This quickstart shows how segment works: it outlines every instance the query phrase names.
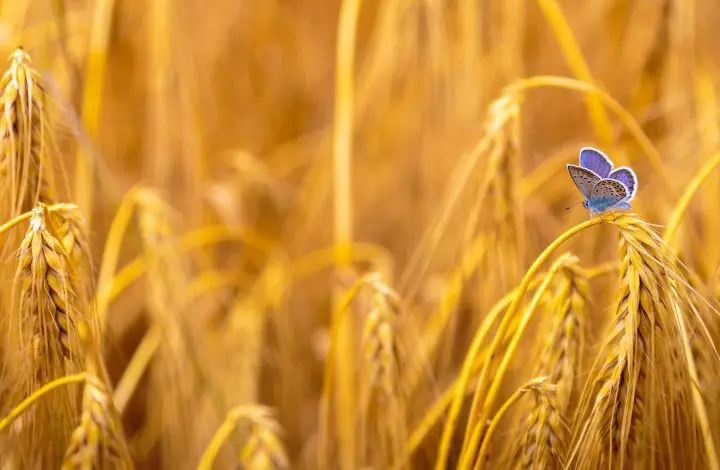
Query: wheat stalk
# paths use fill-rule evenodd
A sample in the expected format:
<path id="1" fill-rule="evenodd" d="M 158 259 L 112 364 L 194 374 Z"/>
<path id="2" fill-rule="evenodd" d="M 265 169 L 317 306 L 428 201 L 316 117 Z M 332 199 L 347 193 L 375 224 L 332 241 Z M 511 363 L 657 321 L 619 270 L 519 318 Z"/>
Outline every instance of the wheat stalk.
<path id="1" fill-rule="evenodd" d="M 613 329 L 605 343 L 607 352 L 594 385 L 598 389 L 592 400 L 592 412 L 590 416 L 584 416 L 586 428 L 581 435 L 577 454 L 579 462 L 583 464 L 583 468 L 598 468 L 610 465 L 622 468 L 628 456 L 632 456 L 632 446 L 638 439 L 640 422 L 649 418 L 642 415 L 644 401 L 648 398 L 646 379 L 651 358 L 650 345 L 654 343 L 656 323 L 662 316 L 656 313 L 665 307 L 655 300 L 657 291 L 656 283 L 659 279 L 644 261 L 641 255 L 622 236 L 620 246 L 621 260 L 621 279 Z"/>
<path id="2" fill-rule="evenodd" d="M 573 408 L 583 368 L 583 360 L 588 322 L 586 307 L 589 291 L 587 273 L 577 265 L 577 259 L 572 259 L 562 267 L 555 282 L 556 286 L 544 308 L 545 312 L 553 318 L 551 326 L 537 356 L 539 358 L 533 372 L 533 376 L 547 376 L 547 384 L 552 384 L 551 405 L 566 427 L 565 418 Z M 533 427 L 526 422 L 538 411 L 538 399 L 532 410 L 519 413 L 518 427 L 520 431 L 519 438 L 507 439 L 506 454 L 500 459 L 509 466 L 530 465 L 529 460 L 521 458 L 524 448 L 528 450 L 528 428 Z M 566 449 L 569 431 L 565 429 L 562 447 Z M 555 459 L 553 465 L 559 466 L 566 456 L 563 449 L 561 460 Z"/>

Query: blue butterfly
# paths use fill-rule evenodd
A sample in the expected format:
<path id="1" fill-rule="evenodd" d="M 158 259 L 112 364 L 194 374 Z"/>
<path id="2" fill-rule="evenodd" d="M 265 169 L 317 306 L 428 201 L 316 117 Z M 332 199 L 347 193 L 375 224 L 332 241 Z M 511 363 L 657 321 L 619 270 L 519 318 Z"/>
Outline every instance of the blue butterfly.
<path id="1" fill-rule="evenodd" d="M 624 166 L 613 170 L 613 163 L 605 154 L 595 148 L 585 147 L 580 150 L 579 159 L 580 166 L 569 164 L 567 166 L 568 171 L 575 184 L 586 199 L 583 203 L 583 207 L 589 209 L 591 217 L 599 213 L 614 209 L 631 209 L 630 201 L 634 198 L 637 187 L 637 177 L 633 170 Z"/>

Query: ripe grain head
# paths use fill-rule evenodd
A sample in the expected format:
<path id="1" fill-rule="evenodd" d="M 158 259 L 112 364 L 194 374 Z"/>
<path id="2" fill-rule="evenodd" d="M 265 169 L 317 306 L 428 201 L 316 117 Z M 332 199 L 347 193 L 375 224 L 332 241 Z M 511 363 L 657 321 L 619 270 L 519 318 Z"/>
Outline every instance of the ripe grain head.
<path id="1" fill-rule="evenodd" d="M 55 192 L 51 169 L 48 162 L 47 154 L 48 142 L 44 90 L 40 74 L 32 68 L 29 55 L 19 47 L 11 55 L 9 68 L 0 81 L 2 96 L 3 113 L 0 117 L 0 136 L 2 148 L 0 152 L 0 176 L 2 176 L 5 205 L 3 213 L 7 218 L 32 209 L 36 201 L 48 203 L 54 202 Z"/>
<path id="2" fill-rule="evenodd" d="M 548 312 L 554 314 L 553 323 L 540 355 L 540 361 L 534 376 L 547 375 L 548 381 L 556 386 L 557 404 L 562 412 L 566 413 L 575 402 L 582 374 L 588 326 L 587 303 L 589 296 L 589 289 L 587 276 L 583 269 L 573 263 L 564 267 L 559 276 L 557 289 L 547 307 Z"/>
<path id="3" fill-rule="evenodd" d="M 368 443 L 360 447 L 366 454 L 364 463 L 372 466 L 387 467 L 398 461 L 402 454 L 407 437 L 407 394 L 403 387 L 404 379 L 403 374 L 409 365 L 409 357 L 402 339 L 400 296 L 392 290 L 379 275 L 368 277 L 368 285 L 372 291 L 369 311 L 366 313 L 361 341 L 362 357 L 360 388 L 361 423 L 360 436 L 361 442 Z M 375 443 L 370 447 L 365 446 Z"/>
<path id="4" fill-rule="evenodd" d="M 537 384 L 530 389 L 533 395 L 534 403 L 521 434 L 517 448 L 513 466 L 517 468 L 530 469 L 562 469 L 565 465 L 570 431 L 564 415 L 558 404 L 556 395 L 557 387 L 548 381 Z"/>
<path id="5" fill-rule="evenodd" d="M 250 427 L 250 434 L 240 453 L 239 459 L 240 469 L 262 469 L 285 470 L 291 468 L 285 449 L 280 438 L 281 428 L 270 410 L 265 407 L 258 406 L 253 412 L 247 415 L 247 420 Z"/>
<path id="6" fill-rule="evenodd" d="M 101 380 L 94 376 L 89 375 L 86 381 L 83 397 L 82 412 L 79 425 L 72 434 L 62 465 L 62 470 L 129 470 L 126 445 L 121 425 L 118 421 L 111 395 Z"/>
<path id="7" fill-rule="evenodd" d="M 161 433 L 160 444 L 164 460 L 178 465 L 198 457 L 201 451 L 200 445 L 193 445 L 192 434 L 203 427 L 192 425 L 207 418 L 199 411 L 186 405 L 197 398 L 197 377 L 203 377 L 193 350 L 195 338 L 187 322 L 187 291 L 189 272 L 187 260 L 180 252 L 177 233 L 179 219 L 173 209 L 161 196 L 157 190 L 150 188 L 141 188 L 136 192 L 137 216 L 143 254 L 147 264 L 146 304 L 150 322 L 158 326 L 162 334 L 162 339 L 150 368 L 150 381 L 152 392 L 148 398 L 148 410 L 158 418 Z"/>
<path id="8" fill-rule="evenodd" d="M 613 323 L 586 386 L 575 423 L 573 452 L 570 463 L 584 467 L 623 466 L 630 463 L 654 466 L 660 457 L 658 450 L 666 448 L 668 442 L 683 441 L 683 452 L 690 449 L 702 455 L 698 434 L 699 424 L 694 413 L 679 413 L 680 408 L 691 406 L 693 384 L 687 366 L 680 352 L 680 331 L 673 310 L 675 305 L 687 305 L 676 288 L 677 274 L 671 252 L 648 224 L 632 215 L 620 215 L 611 220 L 620 230 L 621 271 Z M 676 453 L 674 461 L 684 461 Z"/>
<path id="9" fill-rule="evenodd" d="M 29 229 L 19 248 L 17 269 L 15 282 L 19 289 L 20 302 L 19 304 L 21 332 L 29 332 L 32 336 L 32 353 L 35 365 L 36 379 L 41 383 L 65 373 L 73 372 L 80 362 L 76 332 L 77 322 L 83 313 L 80 307 L 76 286 L 77 280 L 70 260 L 59 238 L 49 225 L 49 214 L 46 207 L 41 204 L 33 210 Z"/>
<path id="10" fill-rule="evenodd" d="M 18 299 L 12 323 L 17 326 L 19 350 L 17 354 L 20 361 L 15 372 L 17 388 L 16 396 L 26 396 L 33 392 L 41 385 L 67 374 L 76 373 L 83 369 L 83 360 L 77 336 L 77 323 L 85 317 L 86 311 L 81 299 L 78 295 L 77 280 L 71 261 L 49 221 L 50 217 L 46 205 L 40 204 L 33 210 L 29 228 L 19 248 L 15 284 Z M 52 395 L 52 400 L 45 401 L 35 409 L 23 438 L 28 446 L 36 446 L 45 439 L 48 444 L 40 446 L 41 452 L 35 451 L 40 459 L 53 459 L 57 457 L 74 420 L 76 405 L 75 388 L 65 388 Z"/>

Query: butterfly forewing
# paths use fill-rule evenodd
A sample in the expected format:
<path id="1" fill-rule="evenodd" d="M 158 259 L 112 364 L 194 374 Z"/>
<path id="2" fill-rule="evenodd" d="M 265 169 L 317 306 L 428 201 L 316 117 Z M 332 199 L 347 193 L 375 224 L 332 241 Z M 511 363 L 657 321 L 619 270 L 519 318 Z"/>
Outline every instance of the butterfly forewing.
<path id="1" fill-rule="evenodd" d="M 579 157 L 580 166 L 593 172 L 601 178 L 608 178 L 613 166 L 612 162 L 605 154 L 598 150 L 590 147 L 586 147 L 581 149 Z"/>
<path id="2" fill-rule="evenodd" d="M 627 189 L 628 195 L 628 200 L 633 198 L 637 188 L 637 177 L 633 170 L 627 167 L 620 167 L 615 170 L 611 172 L 608 178 L 618 181 L 624 185 Z"/>
<path id="3" fill-rule="evenodd" d="M 576 185 L 586 199 L 590 199 L 594 187 L 601 179 L 598 175 L 587 169 L 574 165 L 568 164 L 567 168 L 570 175 Z"/>

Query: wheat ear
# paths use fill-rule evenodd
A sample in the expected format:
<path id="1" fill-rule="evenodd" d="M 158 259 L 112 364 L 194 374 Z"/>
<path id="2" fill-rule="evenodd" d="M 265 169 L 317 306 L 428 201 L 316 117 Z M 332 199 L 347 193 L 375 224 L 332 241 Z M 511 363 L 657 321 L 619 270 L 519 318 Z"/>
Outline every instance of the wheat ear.
<path id="1" fill-rule="evenodd" d="M 260 469 L 283 470 L 290 468 L 289 460 L 281 440 L 279 436 L 281 429 L 270 410 L 264 407 L 258 407 L 253 414 L 248 415 L 248 420 L 251 428 L 250 435 L 240 453 L 239 463 L 241 469 Z"/>
<path id="2" fill-rule="evenodd" d="M 62 464 L 62 470 L 109 470 L 113 469 L 126 470 L 132 468 L 132 464 L 129 460 L 125 441 L 112 400 L 112 396 L 99 378 L 89 375 L 86 381 L 83 398 L 82 412 L 80 424 L 73 433 Z"/>
<path id="3" fill-rule="evenodd" d="M 11 191 L 6 197 L 8 212 L 4 215 L 11 217 L 32 209 L 37 201 L 51 203 L 55 201 L 55 192 L 46 152 L 47 115 L 44 104 L 44 93 L 41 76 L 31 65 L 30 56 L 21 48 L 16 48 L 10 58 L 10 66 L 1 81 L 3 111 L 0 120 L 0 135 L 2 146 L 0 153 L 0 175 L 3 179 L 4 189 Z"/>
<path id="4" fill-rule="evenodd" d="M 362 427 L 360 434 L 363 441 L 378 442 L 377 446 L 365 450 L 369 465 L 384 467 L 390 466 L 401 458 L 407 438 L 406 421 L 407 395 L 401 385 L 403 381 L 401 374 L 406 358 L 400 339 L 401 332 L 400 323 L 401 308 L 398 295 L 378 275 L 368 277 L 368 284 L 372 290 L 371 304 L 365 319 L 361 342 L 363 362 L 360 399 L 363 411 Z"/>
<path id="5" fill-rule="evenodd" d="M 28 230 L 20 245 L 15 280 L 15 289 L 19 290 L 19 302 L 15 311 L 18 317 L 12 322 L 19 326 L 19 356 L 24 362 L 18 369 L 18 395 L 27 396 L 40 385 L 62 376 L 78 372 L 84 369 L 77 336 L 77 323 L 86 316 L 82 298 L 78 296 L 77 281 L 73 266 L 50 221 L 50 215 L 45 205 L 40 203 L 32 212 Z M 52 395 L 53 399 L 34 409 L 28 435 L 31 440 L 28 444 L 39 458 L 58 459 L 58 453 L 65 449 L 64 438 L 73 426 L 77 399 L 74 388 L 67 388 Z M 47 448 L 47 454 L 37 450 Z"/>
<path id="6" fill-rule="evenodd" d="M 692 454 L 702 456 L 699 435 L 700 423 L 695 413 L 679 412 L 692 406 L 693 387 L 689 369 L 679 348 L 682 326 L 678 321 L 678 306 L 690 306 L 679 294 L 678 282 L 682 281 L 674 268 L 675 261 L 669 249 L 648 224 L 630 214 L 617 216 L 611 220 L 620 230 L 619 248 L 621 261 L 620 279 L 615 306 L 613 325 L 604 342 L 603 349 L 594 366 L 580 404 L 574 432 L 574 443 L 569 464 L 575 468 L 625 467 L 630 464 L 655 468 L 663 451 L 671 442 L 684 441 L 682 448 L 663 456 L 688 466 Z"/>
<path id="7" fill-rule="evenodd" d="M 566 413 L 572 404 L 578 388 L 579 377 L 583 367 L 583 355 L 586 341 L 587 321 L 587 302 L 589 295 L 589 288 L 586 273 L 574 263 L 565 266 L 561 272 L 558 282 L 558 288 L 549 305 L 549 310 L 555 315 L 554 324 L 547 341 L 540 355 L 540 362 L 534 375 L 547 375 L 549 382 L 556 385 L 557 404 L 562 412 Z"/>
<path id="8" fill-rule="evenodd" d="M 557 387 L 547 382 L 543 382 L 530 389 L 534 398 L 534 404 L 520 438 L 520 446 L 515 463 L 516 468 L 531 469 L 563 469 L 565 465 L 566 453 L 569 440 L 569 427 L 557 401 Z"/>
<path id="9" fill-rule="evenodd" d="M 83 321 L 77 326 L 83 343 L 87 367 L 87 372 L 84 390 L 80 423 L 73 433 L 62 464 L 62 470 L 103 470 L 108 469 L 129 470 L 134 467 L 128 451 L 121 423 L 106 382 L 108 380 L 97 343 L 93 338 L 98 336 L 97 330 L 94 335 L 91 327 Z"/>
<path id="10" fill-rule="evenodd" d="M 198 466 L 198 470 L 211 470 L 222 447 L 225 443 L 241 424 L 246 424 L 250 425 L 249 436 L 240 452 L 238 465 L 242 469 L 271 469 L 284 470 L 290 468 L 289 460 L 279 437 L 280 427 L 274 417 L 271 408 L 253 403 L 236 407 L 229 412 L 225 420 L 215 434 L 206 449 Z"/>

